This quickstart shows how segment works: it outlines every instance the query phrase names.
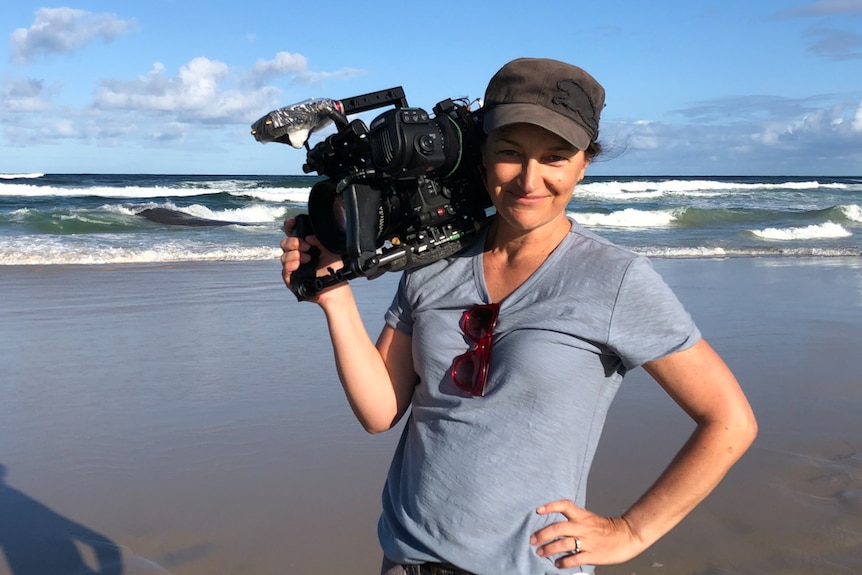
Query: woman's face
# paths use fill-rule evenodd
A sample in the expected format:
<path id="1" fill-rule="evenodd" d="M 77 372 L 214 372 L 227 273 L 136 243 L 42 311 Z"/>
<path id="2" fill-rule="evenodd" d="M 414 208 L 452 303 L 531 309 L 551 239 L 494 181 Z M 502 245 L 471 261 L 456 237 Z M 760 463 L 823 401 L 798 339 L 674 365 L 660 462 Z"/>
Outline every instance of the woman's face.
<path id="1" fill-rule="evenodd" d="M 483 149 L 484 164 L 487 170 L 486 183 L 490 197 L 502 222 L 521 232 L 531 231 L 549 224 L 559 224 L 566 219 L 565 210 L 572 196 L 575 185 L 582 179 L 589 162 L 583 152 L 553 133 L 532 124 L 515 124 L 495 130 L 489 134 Z"/>

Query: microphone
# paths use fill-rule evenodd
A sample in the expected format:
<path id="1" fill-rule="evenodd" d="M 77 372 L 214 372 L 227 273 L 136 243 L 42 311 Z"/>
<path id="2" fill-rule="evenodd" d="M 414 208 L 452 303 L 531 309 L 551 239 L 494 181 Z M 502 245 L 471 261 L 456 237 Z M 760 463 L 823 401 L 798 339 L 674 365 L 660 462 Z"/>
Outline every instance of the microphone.
<path id="1" fill-rule="evenodd" d="M 334 121 L 341 127 L 346 127 L 348 123 L 344 111 L 344 107 L 340 101 L 327 98 L 313 98 L 272 111 L 255 122 L 252 126 L 251 133 L 258 142 L 265 143 L 273 141 L 290 145 L 298 149 L 306 145 L 311 134 L 325 127 Z"/>

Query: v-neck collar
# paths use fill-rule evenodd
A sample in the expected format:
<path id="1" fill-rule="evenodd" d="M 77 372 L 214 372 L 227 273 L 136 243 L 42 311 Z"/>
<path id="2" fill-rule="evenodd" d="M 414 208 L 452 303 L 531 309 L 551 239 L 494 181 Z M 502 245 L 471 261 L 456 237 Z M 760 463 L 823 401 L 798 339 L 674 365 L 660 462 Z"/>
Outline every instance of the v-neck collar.
<path id="1" fill-rule="evenodd" d="M 505 307 L 521 299 L 523 293 L 531 289 L 548 271 L 561 258 L 566 246 L 572 241 L 573 234 L 571 232 L 575 230 L 577 225 L 574 221 L 568 218 L 572 227 L 563 238 L 533 273 L 523 282 L 499 302 Z M 485 280 L 484 267 L 484 249 L 488 231 L 487 226 L 481 233 L 471 250 L 473 258 L 473 277 L 476 288 L 485 303 L 492 303 Z"/>

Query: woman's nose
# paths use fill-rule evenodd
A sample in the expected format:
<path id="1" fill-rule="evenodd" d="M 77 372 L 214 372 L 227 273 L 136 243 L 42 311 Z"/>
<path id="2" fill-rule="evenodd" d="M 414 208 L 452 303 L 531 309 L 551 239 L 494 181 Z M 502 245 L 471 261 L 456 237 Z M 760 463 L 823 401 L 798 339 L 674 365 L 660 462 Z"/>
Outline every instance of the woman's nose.
<path id="1" fill-rule="evenodd" d="M 542 180 L 542 172 L 541 165 L 537 160 L 527 158 L 522 165 L 521 174 L 521 184 L 525 191 L 532 191 L 540 188 Z"/>

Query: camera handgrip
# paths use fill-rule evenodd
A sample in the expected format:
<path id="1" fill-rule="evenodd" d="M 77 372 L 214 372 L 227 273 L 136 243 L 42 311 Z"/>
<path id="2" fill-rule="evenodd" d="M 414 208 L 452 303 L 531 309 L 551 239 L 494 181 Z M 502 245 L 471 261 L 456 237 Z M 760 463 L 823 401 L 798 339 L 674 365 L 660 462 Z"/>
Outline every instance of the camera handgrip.
<path id="1" fill-rule="evenodd" d="M 309 262 L 300 265 L 298 269 L 291 274 L 290 283 L 291 290 L 296 296 L 298 301 L 302 301 L 320 291 L 320 287 L 316 285 L 317 283 L 317 267 L 319 262 L 320 250 L 316 246 L 312 246 L 307 253 L 311 258 Z M 303 239 L 307 236 L 313 234 L 313 228 L 310 217 L 306 214 L 300 214 L 295 217 L 295 223 L 291 236 Z"/>
<path id="2" fill-rule="evenodd" d="M 307 252 L 311 258 L 309 262 L 300 265 L 296 271 L 291 274 L 290 283 L 290 288 L 299 301 L 303 301 L 325 289 L 335 285 L 356 278 L 356 274 L 346 269 L 334 270 L 328 267 L 328 275 L 318 276 L 317 274 L 320 256 L 320 249 L 312 245 Z M 290 236 L 304 239 L 314 233 L 312 221 L 309 215 L 301 214 L 295 217 L 295 224 Z"/>

